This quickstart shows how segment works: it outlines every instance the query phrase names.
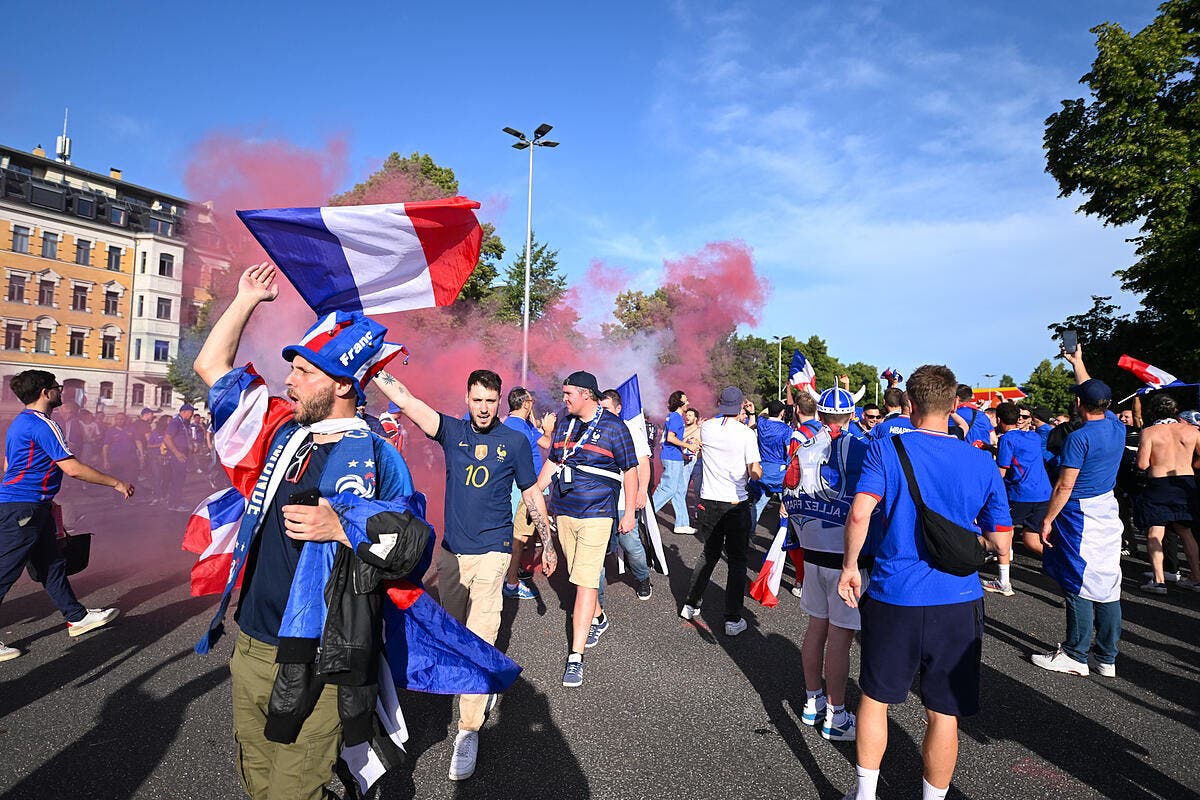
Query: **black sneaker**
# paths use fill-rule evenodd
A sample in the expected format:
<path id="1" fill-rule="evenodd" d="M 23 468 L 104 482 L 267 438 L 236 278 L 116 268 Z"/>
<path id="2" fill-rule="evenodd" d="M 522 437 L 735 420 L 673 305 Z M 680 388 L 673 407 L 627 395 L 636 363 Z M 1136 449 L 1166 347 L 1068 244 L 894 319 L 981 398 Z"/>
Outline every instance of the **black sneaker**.
<path id="1" fill-rule="evenodd" d="M 646 579 L 637 583 L 636 593 L 638 600 L 647 600 L 651 598 L 652 594 L 652 588 L 650 580 Z"/>

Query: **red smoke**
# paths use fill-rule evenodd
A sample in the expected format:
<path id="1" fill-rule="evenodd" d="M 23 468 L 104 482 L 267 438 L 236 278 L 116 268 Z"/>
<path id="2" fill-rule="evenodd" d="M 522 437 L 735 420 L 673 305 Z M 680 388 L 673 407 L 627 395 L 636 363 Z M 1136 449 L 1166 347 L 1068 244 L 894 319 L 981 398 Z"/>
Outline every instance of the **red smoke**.
<path id="1" fill-rule="evenodd" d="M 602 388 L 612 387 L 637 372 L 648 416 L 664 418 L 666 397 L 673 389 L 683 389 L 700 409 L 712 408 L 717 391 L 708 374 L 708 353 L 740 325 L 756 323 L 766 296 L 766 284 L 756 275 L 749 248 L 744 243 L 710 243 L 696 254 L 666 262 L 664 287 L 673 308 L 666 328 L 616 345 L 579 330 L 583 297 L 573 288 L 531 325 L 528 387 L 537 393 L 540 410 L 559 410 L 562 377 L 579 368 L 595 372 Z M 187 193 L 199 202 L 213 201 L 215 223 L 232 257 L 231 276 L 216 304 L 218 312 L 227 305 L 241 269 L 266 257 L 233 212 L 239 209 L 327 205 L 346 180 L 346 145 L 337 139 L 321 151 L 306 150 L 283 142 L 249 142 L 224 133 L 204 139 L 186 173 Z M 456 306 L 379 317 L 389 330 L 389 340 L 405 344 L 412 356 L 408 367 L 394 360 L 390 369 L 416 395 L 440 411 L 456 417 L 465 413 L 465 379 L 473 369 L 488 367 L 499 373 L 507 390 L 520 382 L 521 325 L 501 324 L 481 309 Z M 280 299 L 260 308 L 244 336 L 239 361 L 253 360 L 274 389 L 280 392 L 287 367 L 279 350 L 298 339 L 316 317 L 282 277 Z M 406 420 L 405 455 L 418 488 L 429 496 L 429 521 L 441 529 L 446 469 L 439 449 Z M 588 320 L 606 317 L 614 295 L 628 287 L 628 276 L 620 269 L 594 261 L 586 276 Z M 430 190 L 407 176 L 394 174 L 369 186 L 363 202 L 378 203 L 428 199 Z M 382 413 L 386 402 L 372 388 L 368 393 L 371 413 Z M 660 350 L 670 353 L 670 363 L 661 363 Z M 506 396 L 501 397 L 501 413 L 507 414 Z M 470 197 L 470 186 L 459 190 Z"/>

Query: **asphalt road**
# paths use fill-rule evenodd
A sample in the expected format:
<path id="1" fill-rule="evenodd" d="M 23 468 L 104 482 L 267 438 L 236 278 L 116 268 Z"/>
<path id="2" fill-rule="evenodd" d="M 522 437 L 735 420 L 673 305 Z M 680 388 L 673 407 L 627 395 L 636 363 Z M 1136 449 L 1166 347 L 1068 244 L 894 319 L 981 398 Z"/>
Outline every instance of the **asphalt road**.
<path id="1" fill-rule="evenodd" d="M 401 697 L 410 730 L 412 766 L 384 777 L 373 794 L 381 798 L 409 798 L 840 798 L 854 780 L 854 745 L 829 743 L 798 721 L 804 698 L 799 653 L 806 617 L 786 589 L 778 607 L 764 610 L 748 599 L 749 630 L 734 639 L 724 637 L 721 616 L 724 568 L 717 568 L 700 625 L 683 622 L 676 613 L 699 541 L 667 533 L 670 577 L 655 576 L 652 600 L 638 602 L 630 584 L 614 576 L 609 592 L 610 630 L 587 658 L 585 684 L 576 690 L 561 687 L 571 593 L 562 576 L 540 581 L 542 601 L 507 601 L 500 643 L 525 671 L 481 732 L 478 773 L 457 785 L 445 778 L 455 729 L 450 698 L 410 694 Z M 0 797 L 23 800 L 50 798 L 234 798 L 242 796 L 234 767 L 227 668 L 232 636 L 203 658 L 190 651 L 214 609 L 214 599 L 188 596 L 188 571 L 194 557 L 178 549 L 185 515 L 126 505 L 109 492 L 84 500 L 83 528 L 95 531 L 91 567 L 72 580 L 85 605 L 120 607 L 123 616 L 108 627 L 72 640 L 46 594 L 23 576 L 0 608 L 0 638 L 29 652 L 0 667 Z M 1051 649 L 1064 629 L 1064 612 L 1050 581 L 1023 555 L 1013 569 L 1016 597 L 987 597 L 983 714 L 963 721 L 959 762 L 951 798 L 1200 798 L 1196 755 L 1200 745 L 1200 594 L 1178 592 L 1151 599 L 1136 592 L 1144 564 L 1127 560 L 1123 634 L 1117 680 L 1051 674 L 1030 666 L 1029 653 Z M 893 710 L 879 794 L 881 800 L 920 797 L 921 707 L 913 696 Z M 750 565 L 756 569 L 770 541 L 760 527 Z M 850 705 L 856 705 L 857 648 L 852 655 Z"/>

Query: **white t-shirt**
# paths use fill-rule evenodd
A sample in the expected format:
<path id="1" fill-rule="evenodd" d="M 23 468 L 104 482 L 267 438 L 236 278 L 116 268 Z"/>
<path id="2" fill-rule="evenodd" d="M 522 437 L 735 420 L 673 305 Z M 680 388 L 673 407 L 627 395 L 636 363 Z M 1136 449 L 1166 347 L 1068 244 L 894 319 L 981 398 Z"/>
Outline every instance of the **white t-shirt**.
<path id="1" fill-rule="evenodd" d="M 644 422 L 638 418 L 634 420 L 624 420 L 633 441 L 635 454 L 640 463 L 641 459 L 651 457 L 651 451 Z M 618 492 L 618 514 L 623 513 L 625 509 L 625 494 L 622 487 Z"/>
<path id="2" fill-rule="evenodd" d="M 703 447 L 701 460 L 702 468 L 701 499 L 735 503 L 747 500 L 748 464 L 761 462 L 755 430 L 738 422 L 735 417 L 716 417 L 702 423 L 700 430 Z"/>

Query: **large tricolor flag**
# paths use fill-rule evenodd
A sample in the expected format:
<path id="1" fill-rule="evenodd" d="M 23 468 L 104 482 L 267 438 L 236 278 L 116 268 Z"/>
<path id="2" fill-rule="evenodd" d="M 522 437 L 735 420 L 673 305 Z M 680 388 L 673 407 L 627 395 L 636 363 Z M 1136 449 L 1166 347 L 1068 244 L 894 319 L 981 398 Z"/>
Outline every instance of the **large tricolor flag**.
<path id="1" fill-rule="evenodd" d="M 199 556 L 191 572 L 191 595 L 196 596 L 221 593 L 225 587 L 232 564 L 233 549 L 245 505 L 244 497 L 235 489 L 229 488 L 216 492 L 208 497 L 193 511 L 186 528 L 182 548 Z"/>
<path id="2" fill-rule="evenodd" d="M 788 519 L 784 518 L 778 531 L 769 549 L 759 573 L 755 580 L 751 584 L 749 592 L 752 598 L 767 608 L 777 606 L 782 574 L 784 570 L 785 556 L 784 546 L 788 530 Z"/>
<path id="3" fill-rule="evenodd" d="M 463 196 L 431 201 L 375 205 L 247 210 L 236 213 L 317 315 L 339 310 L 377 315 L 452 304 L 478 262 L 483 233 L 474 211 L 480 204 Z"/>
<path id="4" fill-rule="evenodd" d="M 617 392 L 621 399 L 621 417 L 638 431 L 645 431 L 646 422 L 641 399 L 638 375 L 636 373 L 616 388 Z M 649 509 L 638 511 L 639 530 L 644 545 L 648 545 L 647 553 L 650 557 L 650 566 L 664 575 L 669 574 L 658 524 L 653 524 Z M 623 574 L 625 570 L 624 557 L 618 557 L 618 572 Z"/>
<path id="5" fill-rule="evenodd" d="M 793 387 L 802 388 L 806 386 L 815 387 L 815 373 L 811 364 L 799 350 L 794 350 L 789 369 L 789 382 Z"/>
<path id="6" fill-rule="evenodd" d="M 1117 366 L 1132 373 L 1154 390 L 1176 386 L 1188 386 L 1173 375 L 1148 363 L 1135 359 L 1127 355 L 1121 355 Z"/>

